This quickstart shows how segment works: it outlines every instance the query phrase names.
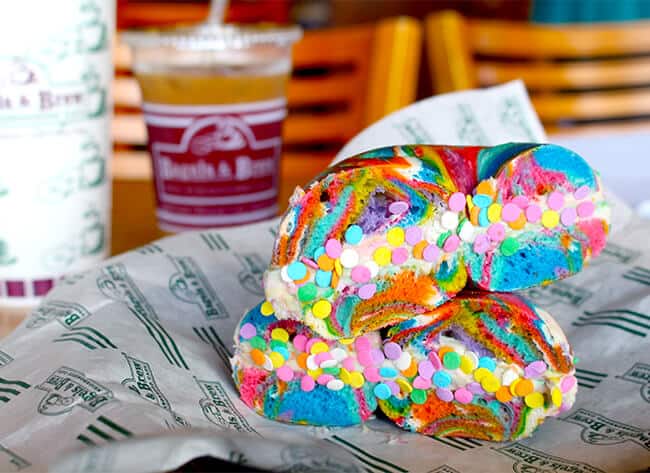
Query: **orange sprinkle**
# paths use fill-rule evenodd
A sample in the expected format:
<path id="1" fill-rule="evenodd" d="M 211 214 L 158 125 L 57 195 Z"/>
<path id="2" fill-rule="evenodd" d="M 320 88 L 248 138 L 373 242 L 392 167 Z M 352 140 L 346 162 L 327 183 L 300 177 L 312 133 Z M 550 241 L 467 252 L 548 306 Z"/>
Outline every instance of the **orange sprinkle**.
<path id="1" fill-rule="evenodd" d="M 479 225 L 478 220 L 481 209 L 480 207 L 476 206 L 475 206 L 471 209 L 470 214 L 470 221 L 473 225 L 477 226 Z"/>
<path id="2" fill-rule="evenodd" d="M 422 259 L 424 249 L 429 245 L 429 241 L 423 240 L 419 242 L 414 246 L 412 251 L 415 258 Z"/>
<path id="3" fill-rule="evenodd" d="M 300 280 L 293 281 L 296 286 L 299 286 L 309 281 L 312 275 L 311 275 L 310 271 L 307 271 L 305 277 L 304 277 Z"/>
<path id="4" fill-rule="evenodd" d="M 444 346 L 440 348 L 438 352 L 438 355 L 441 360 L 443 359 L 445 354 L 449 352 L 453 352 L 455 350 L 451 347 L 447 346 Z"/>
<path id="5" fill-rule="evenodd" d="M 509 390 L 510 389 L 506 386 L 502 386 L 497 390 L 496 395 L 496 399 L 501 402 L 504 403 L 509 402 L 512 398 L 513 397 Z"/>
<path id="6" fill-rule="evenodd" d="M 296 361 L 299 367 L 305 370 L 307 369 L 307 359 L 309 355 L 308 353 L 301 353 L 296 357 Z"/>
<path id="7" fill-rule="evenodd" d="M 337 288 L 339 280 L 339 274 L 336 272 L 332 272 L 331 285 L 332 288 L 335 289 Z"/>
<path id="8" fill-rule="evenodd" d="M 324 271 L 332 271 L 334 268 L 334 260 L 326 254 L 323 254 L 318 258 L 317 262 L 320 269 Z"/>
<path id="9" fill-rule="evenodd" d="M 534 387 L 533 382 L 528 379 L 522 379 L 517 385 L 515 388 L 516 395 L 522 397 L 526 396 L 526 395 L 531 393 L 534 389 Z"/>
<path id="10" fill-rule="evenodd" d="M 259 366 L 263 366 L 265 362 L 265 358 L 263 353 L 261 350 L 257 349 L 253 349 L 250 353 L 251 358 L 255 364 Z"/>
<path id="11" fill-rule="evenodd" d="M 411 377 L 416 375 L 418 371 L 418 366 L 414 359 L 412 359 L 411 362 L 410 366 L 405 370 L 401 371 L 402 374 L 407 377 Z"/>
<path id="12" fill-rule="evenodd" d="M 476 194 L 483 194 L 488 195 L 494 199 L 496 193 L 494 188 L 490 182 L 490 181 L 485 180 L 480 182 L 476 188 Z"/>
<path id="13" fill-rule="evenodd" d="M 526 217 L 524 212 L 521 212 L 516 220 L 511 222 L 508 222 L 508 225 L 514 230 L 521 230 L 525 226 L 527 222 Z"/>

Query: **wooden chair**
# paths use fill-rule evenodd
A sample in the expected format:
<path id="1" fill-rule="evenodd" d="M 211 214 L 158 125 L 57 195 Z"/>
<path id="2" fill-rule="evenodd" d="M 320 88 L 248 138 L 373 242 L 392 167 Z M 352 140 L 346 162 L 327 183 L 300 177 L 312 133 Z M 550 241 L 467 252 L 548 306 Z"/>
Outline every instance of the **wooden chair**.
<path id="1" fill-rule="evenodd" d="M 306 32 L 302 40 L 294 46 L 293 55 L 294 68 L 288 89 L 289 113 L 284 125 L 284 142 L 281 171 L 280 207 L 284 207 L 295 186 L 303 184 L 325 168 L 340 147 L 367 125 L 414 101 L 421 48 L 421 27 L 419 22 L 409 17 L 383 20 L 376 24 Z M 114 85 L 115 112 L 112 129 L 115 148 L 113 164 L 114 190 L 114 231 L 123 232 L 116 227 L 130 224 L 129 234 L 114 234 L 113 251 L 118 252 L 133 246 L 124 241 L 140 244 L 155 237 L 147 228 L 155 223 L 151 185 L 142 186 L 141 182 L 151 180 L 151 168 L 146 147 L 146 130 L 140 111 L 141 98 L 137 84 L 131 73 L 131 56 L 127 47 L 118 40 L 115 51 L 116 75 Z M 140 194 L 136 200 L 122 196 Z M 141 209 L 134 210 L 134 205 L 141 205 Z M 143 212 L 151 215 L 136 216 Z"/>
<path id="2" fill-rule="evenodd" d="M 650 128 L 650 21 L 588 25 L 536 25 L 531 23 L 465 19 L 455 12 L 445 11 L 428 17 L 426 21 L 426 36 L 430 67 L 436 93 L 440 93 L 498 84 L 518 78 L 523 79 L 542 122 L 549 133 L 581 133 Z"/>

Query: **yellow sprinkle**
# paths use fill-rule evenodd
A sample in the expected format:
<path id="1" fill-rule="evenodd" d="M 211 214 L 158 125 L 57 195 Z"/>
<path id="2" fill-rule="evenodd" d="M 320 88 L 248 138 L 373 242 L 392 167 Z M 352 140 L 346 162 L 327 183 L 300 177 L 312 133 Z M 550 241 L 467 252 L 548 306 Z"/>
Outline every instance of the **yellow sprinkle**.
<path id="1" fill-rule="evenodd" d="M 274 311 L 273 307 L 269 301 L 265 301 L 261 306 L 260 310 L 263 316 L 271 316 L 274 312 Z"/>
<path id="2" fill-rule="evenodd" d="M 321 319 L 327 318 L 330 314 L 332 309 L 331 303 L 328 301 L 323 299 L 315 303 L 312 307 L 312 312 L 315 317 Z"/>
<path id="3" fill-rule="evenodd" d="M 320 341 L 318 341 L 311 346 L 310 353 L 313 355 L 323 352 L 327 352 L 329 349 L 328 345 L 324 342 Z"/>
<path id="4" fill-rule="evenodd" d="M 561 390 L 557 387 L 554 387 L 551 391 L 551 397 L 552 401 L 555 406 L 560 407 L 562 403 L 562 394 Z"/>
<path id="5" fill-rule="evenodd" d="M 376 263 L 380 266 L 384 266 L 388 265 L 391 261 L 391 250 L 386 247 L 379 247 L 373 254 L 373 258 Z"/>
<path id="6" fill-rule="evenodd" d="M 394 247 L 398 247 L 403 244 L 405 238 L 405 234 L 404 230 L 400 227 L 392 227 L 387 233 L 386 237 L 389 244 Z"/>
<path id="7" fill-rule="evenodd" d="M 544 406 L 544 398 L 542 394 L 538 392 L 533 392 L 526 395 L 524 399 L 527 406 L 531 408 L 538 408 Z"/>
<path id="8" fill-rule="evenodd" d="M 342 367 L 339 373 L 339 378 L 346 384 L 351 384 L 351 380 L 352 380 L 350 372 L 346 369 Z"/>
<path id="9" fill-rule="evenodd" d="M 559 222 L 559 215 L 556 211 L 552 210 L 545 210 L 542 215 L 542 225 L 546 228 L 551 229 L 557 226 Z"/>
<path id="10" fill-rule="evenodd" d="M 281 328 L 274 328 L 271 333 L 271 339 L 281 341 L 286 343 L 289 339 L 289 335 L 287 331 L 285 329 Z"/>
<path id="11" fill-rule="evenodd" d="M 323 372 L 321 368 L 319 368 L 315 370 L 307 370 L 307 374 L 314 379 L 317 379 Z"/>
<path id="12" fill-rule="evenodd" d="M 350 373 L 351 377 L 351 380 L 350 385 L 355 389 L 359 388 L 363 386 L 365 382 L 365 380 L 363 376 L 360 372 L 355 371 Z"/>
<path id="13" fill-rule="evenodd" d="M 464 355 L 462 357 L 461 355 L 460 367 L 461 371 L 465 373 L 465 374 L 469 374 L 473 371 L 475 367 L 473 362 L 471 358 L 467 357 L 468 356 Z"/>
<path id="14" fill-rule="evenodd" d="M 492 373 L 487 369 L 482 367 L 477 369 L 476 369 L 473 374 L 475 380 L 479 382 L 487 375 Z"/>
<path id="15" fill-rule="evenodd" d="M 521 379 L 522 378 L 518 378 L 514 380 L 509 386 L 510 391 L 513 396 L 516 396 L 516 388 L 519 383 L 520 383 Z"/>
<path id="16" fill-rule="evenodd" d="M 474 206 L 472 198 L 472 195 L 468 194 L 469 195 L 466 195 L 467 206 L 467 210 L 470 211 L 471 211 Z"/>
<path id="17" fill-rule="evenodd" d="M 336 259 L 334 262 L 334 270 L 335 272 L 339 277 L 342 273 L 343 269 L 339 259 Z"/>
<path id="18" fill-rule="evenodd" d="M 492 393 L 497 391 L 500 387 L 500 383 L 498 379 L 491 373 L 484 376 L 481 381 L 481 385 L 483 389 L 487 392 Z"/>
<path id="19" fill-rule="evenodd" d="M 274 368 L 278 368 L 282 366 L 285 362 L 284 357 L 279 353 L 274 351 L 269 354 L 269 358 L 271 359 L 272 364 Z"/>
<path id="20" fill-rule="evenodd" d="M 340 343 L 344 345 L 349 345 L 353 343 L 355 339 L 353 338 L 343 338 L 339 340 Z"/>
<path id="21" fill-rule="evenodd" d="M 498 222 L 501 220 L 501 213 L 502 207 L 501 205 L 497 203 L 493 203 L 488 207 L 487 214 L 488 220 L 493 223 Z"/>
<path id="22" fill-rule="evenodd" d="M 405 380 L 403 378 L 399 378 L 396 380 L 396 384 L 400 387 L 401 391 L 407 394 L 411 393 L 413 389 L 411 385 Z"/>

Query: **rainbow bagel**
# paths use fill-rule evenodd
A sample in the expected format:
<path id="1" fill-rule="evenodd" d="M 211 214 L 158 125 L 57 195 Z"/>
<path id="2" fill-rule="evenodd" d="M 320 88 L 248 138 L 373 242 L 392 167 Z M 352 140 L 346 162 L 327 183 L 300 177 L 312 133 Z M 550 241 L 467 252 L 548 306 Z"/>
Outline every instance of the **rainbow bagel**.
<path id="1" fill-rule="evenodd" d="M 407 320 L 390 329 L 384 346 L 393 345 L 410 354 L 418 366 L 418 375 L 392 379 L 403 387 L 397 395 L 384 389 L 385 396 L 379 400 L 379 408 L 400 427 L 428 435 L 470 437 L 495 441 L 514 440 L 529 436 L 547 416 L 555 416 L 573 406 L 577 389 L 572 353 L 564 334 L 551 316 L 516 294 L 475 292 L 466 292 L 417 320 Z M 379 382 L 374 391 L 382 389 Z"/>
<path id="2" fill-rule="evenodd" d="M 491 148 L 411 145 L 377 149 L 345 160 L 314 179 L 305 190 L 297 188 L 281 222 L 270 266 L 264 276 L 266 297 L 274 306 L 278 318 L 301 321 L 324 338 L 355 337 L 428 312 L 451 298 L 471 281 L 475 286 L 492 291 L 514 291 L 573 275 L 604 248 L 609 216 L 597 174 L 575 153 L 555 145 L 507 144 Z"/>

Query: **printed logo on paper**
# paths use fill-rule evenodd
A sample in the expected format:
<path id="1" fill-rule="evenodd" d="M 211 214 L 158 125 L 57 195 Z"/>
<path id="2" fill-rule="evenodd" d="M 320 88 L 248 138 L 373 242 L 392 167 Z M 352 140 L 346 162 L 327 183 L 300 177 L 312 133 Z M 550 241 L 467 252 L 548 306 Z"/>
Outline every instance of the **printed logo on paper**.
<path id="1" fill-rule="evenodd" d="M 622 275 L 623 279 L 637 283 L 647 286 L 650 286 L 650 268 L 647 268 L 639 266 L 635 266 L 628 270 Z"/>
<path id="2" fill-rule="evenodd" d="M 45 381 L 35 388 L 47 392 L 41 400 L 37 409 L 39 413 L 49 416 L 63 415 L 78 406 L 91 412 L 96 411 L 113 400 L 114 396 L 112 391 L 87 377 L 83 373 L 68 367 L 63 366 L 50 375 Z"/>
<path id="3" fill-rule="evenodd" d="M 206 319 L 220 319 L 229 318 L 229 314 L 225 306 L 212 286 L 210 285 L 206 276 L 192 257 L 180 257 L 170 256 L 170 259 L 178 271 L 171 275 L 169 282 L 169 289 L 176 298 L 184 302 L 190 303 L 198 306 Z"/>
<path id="4" fill-rule="evenodd" d="M 155 255 L 162 254 L 163 250 L 159 245 L 154 243 L 149 243 L 151 244 L 144 245 L 134 250 L 132 250 L 142 255 Z"/>
<path id="5" fill-rule="evenodd" d="M 627 442 L 633 442 L 647 450 L 650 450 L 650 431 L 645 431 L 630 425 L 615 421 L 595 412 L 584 409 L 578 409 L 566 417 L 561 419 L 563 420 L 583 427 L 581 435 L 582 440 L 588 444 L 599 445 L 615 445 Z"/>
<path id="6" fill-rule="evenodd" d="M 238 277 L 240 285 L 250 293 L 259 296 L 264 296 L 263 281 L 263 275 L 267 265 L 264 259 L 258 253 L 249 253 L 245 254 L 235 254 L 243 269 L 239 272 Z"/>
<path id="7" fill-rule="evenodd" d="M 650 403 L 650 364 L 637 362 L 621 376 L 618 378 L 641 385 L 640 392 L 641 397 L 648 403 Z"/>
<path id="8" fill-rule="evenodd" d="M 535 136 L 530 127 L 524 115 L 522 104 L 520 103 L 519 99 L 513 96 L 509 96 L 504 98 L 500 105 L 499 115 L 501 123 L 504 128 L 508 130 L 514 141 L 516 141 L 513 136 L 520 137 L 522 141 L 528 141 L 532 142 L 537 141 Z"/>
<path id="9" fill-rule="evenodd" d="M 650 333 L 650 315 L 641 313 L 630 309 L 608 309 L 597 311 L 584 311 L 582 316 L 577 317 L 571 324 L 578 327 L 591 326 L 599 326 L 610 330 L 612 329 L 632 335 L 644 338 Z"/>
<path id="10" fill-rule="evenodd" d="M 235 408 L 230 398 L 226 393 L 221 382 L 217 381 L 207 381 L 195 379 L 205 397 L 199 401 L 200 408 L 207 419 L 212 423 L 223 428 L 235 430 L 241 432 L 257 433 L 250 425 L 243 415 Z"/>
<path id="11" fill-rule="evenodd" d="M 31 463 L 25 459 L 9 449 L 0 444 L 0 471 L 7 472 L 16 472 L 22 470 L 31 466 Z"/>
<path id="12" fill-rule="evenodd" d="M 187 364 L 176 343 L 160 322 L 155 311 L 128 273 L 126 267 L 121 262 L 103 267 L 97 281 L 97 287 L 106 297 L 124 304 L 140 323 L 157 345 L 162 353 L 169 363 L 180 368 L 189 369 Z"/>
<path id="13" fill-rule="evenodd" d="M 198 326 L 192 327 L 193 331 L 202 342 L 211 346 L 218 355 L 225 367 L 229 370 L 231 370 L 230 359 L 232 355 L 228 346 L 223 341 L 214 327 L 209 325 L 207 326 Z"/>
<path id="14" fill-rule="evenodd" d="M 421 144 L 434 143 L 435 141 L 426 130 L 418 119 L 414 117 L 409 117 L 404 120 L 394 124 L 393 127 L 405 138 L 407 142 L 415 144 Z"/>
<path id="15" fill-rule="evenodd" d="M 458 104 L 457 107 L 458 117 L 456 121 L 458 139 L 460 144 L 483 145 L 488 145 L 489 141 L 478 121 L 474 112 L 469 104 Z"/>
<path id="16" fill-rule="evenodd" d="M 133 433 L 122 425 L 104 416 L 99 416 L 96 421 L 88 425 L 84 431 L 77 436 L 77 440 L 87 446 L 96 446 L 105 442 L 111 442 L 119 440 L 126 440 L 131 437 L 132 437 Z"/>
<path id="17" fill-rule="evenodd" d="M 40 305 L 36 310 L 34 310 L 26 323 L 26 327 L 32 329 L 39 328 L 54 320 L 58 321 L 62 325 L 68 329 L 76 326 L 81 322 L 88 318 L 93 314 L 85 307 L 78 303 L 56 300 L 47 300 Z"/>
<path id="18" fill-rule="evenodd" d="M 0 377 L 0 405 L 8 403 L 31 387 L 31 385 L 25 381 L 14 379 L 9 379 Z"/>
<path id="19" fill-rule="evenodd" d="M 624 264 L 627 264 L 637 259 L 641 255 L 640 251 L 618 245 L 610 241 L 606 245 L 599 256 L 590 263 L 593 266 L 599 266 L 605 264 L 611 264 L 612 262 Z"/>
<path id="20" fill-rule="evenodd" d="M 130 356 L 125 353 L 122 353 L 126 360 L 131 373 L 131 377 L 125 379 L 120 383 L 138 396 L 148 401 L 169 412 L 174 422 L 178 425 L 184 427 L 188 427 L 191 425 L 182 417 L 174 412 L 170 403 L 166 397 L 159 388 L 157 384 L 151 367 L 149 363 Z"/>
<path id="21" fill-rule="evenodd" d="M 538 304 L 544 306 L 549 307 L 558 303 L 579 307 L 593 295 L 591 291 L 573 284 L 563 281 L 559 281 L 549 285 L 537 287 L 525 291 L 526 296 L 532 299 Z"/>
<path id="22" fill-rule="evenodd" d="M 381 457 L 373 454 L 364 449 L 357 444 L 352 443 L 352 442 L 337 435 L 333 435 L 329 438 L 325 439 L 326 441 L 335 445 L 340 448 L 342 448 L 355 457 L 364 465 L 366 471 L 376 471 L 378 467 L 382 471 L 388 473 L 408 473 L 408 470 Z"/>
<path id="23" fill-rule="evenodd" d="M 430 438 L 435 441 L 448 447 L 453 448 L 457 450 L 464 451 L 483 446 L 481 442 L 475 439 L 468 438 L 454 437 L 445 437 L 431 436 Z M 512 412 L 507 412 L 505 415 L 512 416 Z M 504 405 L 503 405 L 504 411 L 510 410 Z"/>
<path id="24" fill-rule="evenodd" d="M 594 371 L 581 368 L 576 368 L 575 376 L 578 381 L 578 385 L 582 388 L 594 389 L 604 380 L 608 377 L 608 373 Z"/>
<path id="25" fill-rule="evenodd" d="M 0 367 L 3 367 L 9 364 L 13 361 L 13 358 L 7 353 L 1 350 L 0 351 Z"/>
<path id="26" fill-rule="evenodd" d="M 515 460 L 512 468 L 515 473 L 563 473 L 567 472 L 576 473 L 605 473 L 604 471 L 586 463 L 573 461 L 561 457 L 553 456 L 527 446 L 518 443 L 514 443 L 500 448 L 494 448 L 495 451 L 500 453 Z"/>
<path id="27" fill-rule="evenodd" d="M 443 465 L 439 467 L 432 470 L 429 470 L 428 473 L 460 473 L 459 471 L 447 465 Z"/>
<path id="28" fill-rule="evenodd" d="M 17 262 L 17 258 L 12 254 L 9 248 L 9 245 L 6 240 L 5 240 L 0 237 L 0 267 L 13 265 Z"/>
<path id="29" fill-rule="evenodd" d="M 230 249 L 229 245 L 220 233 L 216 232 L 204 232 L 200 234 L 200 237 L 209 249 L 213 251 L 224 251 Z"/>

